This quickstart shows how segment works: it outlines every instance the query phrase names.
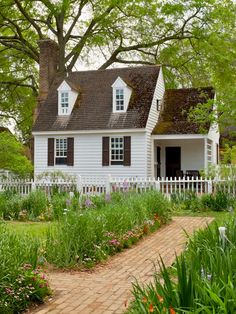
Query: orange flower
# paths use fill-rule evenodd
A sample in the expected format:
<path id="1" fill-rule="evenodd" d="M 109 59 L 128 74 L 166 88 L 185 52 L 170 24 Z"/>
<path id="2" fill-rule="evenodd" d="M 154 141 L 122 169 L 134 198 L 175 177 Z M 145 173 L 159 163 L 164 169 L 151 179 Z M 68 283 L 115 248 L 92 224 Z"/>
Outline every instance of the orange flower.
<path id="1" fill-rule="evenodd" d="M 176 311 L 171 307 L 169 308 L 170 314 L 176 314 Z"/>
<path id="2" fill-rule="evenodd" d="M 143 233 L 146 234 L 147 234 L 149 230 L 147 225 L 144 225 L 143 229 Z"/>
<path id="3" fill-rule="evenodd" d="M 159 222 L 160 224 L 161 221 L 158 215 L 159 214 L 154 214 L 154 220 Z"/>
<path id="4" fill-rule="evenodd" d="M 159 301 L 159 302 L 163 303 L 164 300 L 163 297 L 158 294 L 157 293 L 157 297 Z"/>
<path id="5" fill-rule="evenodd" d="M 150 304 L 149 308 L 149 312 L 152 313 L 154 312 L 154 308 L 152 304 Z"/>
<path id="6" fill-rule="evenodd" d="M 143 297 L 142 302 L 145 303 L 147 302 L 147 298 L 145 297 Z"/>

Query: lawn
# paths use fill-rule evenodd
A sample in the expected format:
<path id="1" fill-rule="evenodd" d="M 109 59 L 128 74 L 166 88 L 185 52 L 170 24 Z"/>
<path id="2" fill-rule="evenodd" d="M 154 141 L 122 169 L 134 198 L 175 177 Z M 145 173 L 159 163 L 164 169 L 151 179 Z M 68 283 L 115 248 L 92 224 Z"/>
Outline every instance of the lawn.
<path id="1" fill-rule="evenodd" d="M 19 234 L 24 234 L 28 235 L 41 239 L 45 239 L 46 237 L 47 232 L 52 226 L 56 224 L 55 222 L 26 222 L 12 221 L 8 221 L 7 220 L 6 225 L 9 231 Z"/>

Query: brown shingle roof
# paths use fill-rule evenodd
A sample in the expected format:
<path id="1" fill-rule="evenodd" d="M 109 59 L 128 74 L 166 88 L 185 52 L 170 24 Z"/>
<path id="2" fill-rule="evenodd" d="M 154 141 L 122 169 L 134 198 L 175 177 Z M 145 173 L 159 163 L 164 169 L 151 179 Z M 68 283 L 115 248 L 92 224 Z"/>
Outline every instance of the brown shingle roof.
<path id="1" fill-rule="evenodd" d="M 200 130 L 200 125 L 188 120 L 188 115 L 190 108 L 195 106 L 201 103 L 205 103 L 208 99 L 214 99 L 215 92 L 212 87 L 206 87 L 202 88 L 175 89 L 166 90 L 164 98 L 163 108 L 158 122 L 155 127 L 152 134 L 198 134 L 202 133 Z M 205 126 L 209 130 L 209 124 Z"/>
<path id="2" fill-rule="evenodd" d="M 33 127 L 33 131 L 52 131 L 75 130 L 86 130 L 134 128 L 145 128 L 153 96 L 160 69 L 160 66 L 147 66 L 141 67 L 120 68 L 105 70 L 73 72 L 67 78 L 57 77 L 50 90 L 47 100 L 40 106 L 38 117 Z M 133 89 L 128 109 L 126 113 L 112 113 L 112 89 L 111 85 L 114 83 L 119 75 Z M 57 89 L 64 79 L 74 88 L 78 90 L 79 94 L 76 103 L 70 116 L 66 117 L 57 115 L 58 111 L 57 99 Z"/>

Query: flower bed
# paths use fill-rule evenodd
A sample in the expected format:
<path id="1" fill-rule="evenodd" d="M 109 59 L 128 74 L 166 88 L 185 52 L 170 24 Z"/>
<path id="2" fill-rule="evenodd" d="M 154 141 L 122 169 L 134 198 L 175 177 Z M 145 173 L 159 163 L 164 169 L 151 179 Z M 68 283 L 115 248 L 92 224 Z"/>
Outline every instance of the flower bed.
<path id="1" fill-rule="evenodd" d="M 139 194 L 126 193 L 122 194 L 112 194 L 111 196 L 99 197 L 91 199 L 86 198 L 83 203 L 83 209 L 78 212 L 72 211 L 67 211 L 62 220 L 48 233 L 46 247 L 46 260 L 50 263 L 60 267 L 90 266 L 121 250 L 130 246 L 143 236 L 159 228 L 161 224 L 166 223 L 170 217 L 169 202 L 159 193 L 152 191 L 147 193 Z"/>
<path id="2" fill-rule="evenodd" d="M 42 302 L 45 297 L 50 294 L 50 290 L 48 286 L 47 278 L 43 272 L 38 266 L 39 248 L 39 244 L 35 239 L 28 236 L 18 235 L 13 234 L 13 232 L 9 232 L 5 225 L 1 222 L 0 227 L 0 266 L 1 264 L 0 273 L 0 313 L 5 313 L 9 314 L 14 313 L 20 313 L 26 309 L 31 303 Z"/>

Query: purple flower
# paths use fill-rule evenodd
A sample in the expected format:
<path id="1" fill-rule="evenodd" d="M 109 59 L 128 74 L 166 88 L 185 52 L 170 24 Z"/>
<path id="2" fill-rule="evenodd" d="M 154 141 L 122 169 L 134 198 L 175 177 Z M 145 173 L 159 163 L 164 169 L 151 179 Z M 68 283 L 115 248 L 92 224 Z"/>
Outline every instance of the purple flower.
<path id="1" fill-rule="evenodd" d="M 93 205 L 93 203 L 88 197 L 85 201 L 85 206 L 88 207 L 92 207 Z"/>
<path id="2" fill-rule="evenodd" d="M 106 202 L 110 202 L 111 200 L 111 195 L 109 194 L 105 194 L 105 200 Z"/>
<path id="3" fill-rule="evenodd" d="M 119 246 L 120 244 L 120 243 L 117 239 L 113 239 L 109 241 L 109 244 L 113 246 Z"/>
<path id="4" fill-rule="evenodd" d="M 69 206 L 71 205 L 71 199 L 67 199 L 66 201 L 66 205 Z"/>
<path id="5" fill-rule="evenodd" d="M 124 180 L 123 185 L 124 192 L 128 192 L 129 186 L 128 182 L 126 181 L 128 180 Z"/>

